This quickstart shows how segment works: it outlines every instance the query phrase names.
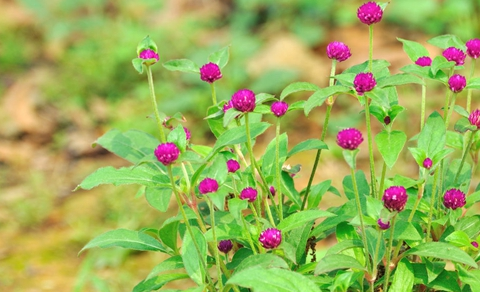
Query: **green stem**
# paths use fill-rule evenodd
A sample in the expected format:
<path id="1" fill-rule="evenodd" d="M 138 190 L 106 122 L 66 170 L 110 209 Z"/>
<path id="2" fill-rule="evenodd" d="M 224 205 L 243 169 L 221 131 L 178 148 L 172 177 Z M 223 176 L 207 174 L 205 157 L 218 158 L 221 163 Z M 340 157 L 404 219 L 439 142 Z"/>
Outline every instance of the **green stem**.
<path id="1" fill-rule="evenodd" d="M 369 72 L 372 72 L 372 68 L 373 52 L 373 25 L 369 25 L 369 64 L 368 62 L 369 68 Z"/>
<path id="2" fill-rule="evenodd" d="M 364 247 L 366 265 L 368 273 L 369 272 L 371 272 L 370 257 L 368 250 L 367 240 L 366 235 L 365 227 L 363 218 L 363 214 L 361 206 L 360 197 L 358 191 L 358 189 L 355 175 L 355 171 L 352 167 L 351 170 L 351 174 L 353 187 L 355 196 L 355 200 L 357 207 L 358 214 L 360 222 L 360 226 L 362 235 L 362 239 Z"/>
<path id="3" fill-rule="evenodd" d="M 245 234 L 250 245 L 251 249 L 253 253 L 253 254 L 257 254 L 257 251 L 251 237 L 251 232 L 250 234 L 249 229 L 246 223 L 245 217 L 243 216 L 241 216 L 243 225 L 244 225 L 244 231 L 247 233 Z"/>
<path id="4" fill-rule="evenodd" d="M 372 266 L 373 264 L 372 279 L 373 283 L 372 284 L 370 287 L 370 291 L 374 291 L 374 283 L 376 279 L 377 273 L 377 264 L 380 247 L 383 238 L 382 233 L 383 235 L 382 231 L 378 227 L 377 230 L 379 233 L 378 239 L 376 245 L 373 259 Z"/>
<path id="5" fill-rule="evenodd" d="M 211 201 L 209 197 L 206 196 L 207 203 L 209 204 L 210 213 L 211 225 L 213 241 L 213 245 L 216 247 L 218 246 L 218 243 L 216 235 L 215 219 L 213 202 Z M 222 274 L 220 263 L 221 263 L 218 248 L 214 248 L 213 250 L 216 263 L 216 267 L 218 278 L 217 282 L 219 287 L 219 291 L 223 289 Z"/>
<path id="6" fill-rule="evenodd" d="M 370 115 L 369 104 L 369 100 L 365 95 L 365 112 L 367 131 L 367 136 L 369 153 L 370 167 L 371 185 L 372 191 L 372 195 L 374 198 L 378 198 L 377 195 L 376 185 L 375 166 L 374 161 L 373 146 L 371 128 Z"/>
<path id="7" fill-rule="evenodd" d="M 390 236 L 389 240 L 389 244 L 386 255 L 387 259 L 385 269 L 386 277 L 385 275 L 384 286 L 383 291 L 388 291 L 389 281 L 391 271 L 390 267 L 391 259 L 391 255 L 393 242 L 393 238 L 395 223 L 396 215 L 398 214 L 395 214 L 392 219 L 391 222 Z"/>
<path id="8" fill-rule="evenodd" d="M 379 193 L 379 197 L 383 192 L 384 190 L 383 187 L 384 189 L 384 184 L 386 173 L 386 164 L 384 161 L 382 168 L 382 172 L 381 177 L 379 191 L 378 189 Z"/>
<path id="9" fill-rule="evenodd" d="M 280 123 L 281 119 L 279 118 L 278 117 L 276 124 L 276 150 L 275 155 L 276 177 L 276 184 L 277 188 L 276 191 L 278 195 L 279 205 L 278 204 L 279 210 L 279 220 L 282 221 L 283 219 L 283 194 L 281 188 L 281 176 L 280 178 L 281 173 L 280 168 L 281 168 L 279 159 L 280 131 Z M 272 204 L 274 204 L 274 202 L 272 199 Z"/>
<path id="10" fill-rule="evenodd" d="M 471 107 L 471 100 L 472 94 L 472 90 L 470 87 L 467 92 L 467 102 L 466 109 L 468 113 L 470 113 Z M 470 77 L 471 79 L 474 75 L 476 62 L 476 59 L 473 59 L 472 62 L 470 73 Z"/>
<path id="11" fill-rule="evenodd" d="M 212 99 L 213 105 L 216 105 L 217 104 L 216 93 L 215 87 L 214 83 L 210 83 L 212 94 Z"/>
<path id="12" fill-rule="evenodd" d="M 426 242 L 429 242 L 430 238 L 431 229 L 431 225 L 433 218 L 433 213 L 436 197 L 437 188 L 436 190 L 437 185 L 438 171 L 435 171 L 434 176 L 434 180 L 433 180 L 431 196 L 430 204 L 430 208 L 427 226 L 426 233 Z"/>
<path id="13" fill-rule="evenodd" d="M 447 116 L 448 112 L 448 108 L 450 101 L 450 97 L 452 93 L 453 92 L 449 89 L 447 89 L 447 91 L 445 99 L 445 103 L 444 108 L 443 117 L 445 121 L 446 128 L 448 129 Z M 450 71 L 449 77 L 452 76 L 453 72 L 454 72 L 454 68 L 453 67 Z"/>
<path id="14" fill-rule="evenodd" d="M 423 84 L 422 87 L 422 93 L 421 110 L 421 114 L 420 129 L 422 130 L 424 126 L 425 122 L 425 117 L 426 99 L 426 84 Z M 423 77 L 421 81 L 425 83 L 425 79 Z"/>
<path id="15" fill-rule="evenodd" d="M 160 139 L 161 143 L 165 143 L 166 141 L 166 137 L 164 131 L 157 104 L 156 99 L 154 87 L 153 80 L 152 72 L 150 66 L 146 66 L 148 79 L 149 86 L 151 99 L 157 124 L 158 129 L 160 133 Z"/>
<path id="16" fill-rule="evenodd" d="M 445 124 L 446 124 L 446 128 L 448 129 L 448 127 L 451 115 L 452 115 L 455 104 L 457 94 L 455 93 L 453 93 L 453 94 L 449 108 L 448 113 Z"/>
<path id="17" fill-rule="evenodd" d="M 468 139 L 467 146 L 465 150 L 462 155 L 462 158 L 460 164 L 459 169 L 458 169 L 454 179 L 454 183 L 453 184 L 455 185 L 457 181 L 463 167 L 466 157 L 470 151 L 470 148 L 472 144 L 474 134 L 476 133 L 474 132 L 469 132 L 470 134 Z"/>

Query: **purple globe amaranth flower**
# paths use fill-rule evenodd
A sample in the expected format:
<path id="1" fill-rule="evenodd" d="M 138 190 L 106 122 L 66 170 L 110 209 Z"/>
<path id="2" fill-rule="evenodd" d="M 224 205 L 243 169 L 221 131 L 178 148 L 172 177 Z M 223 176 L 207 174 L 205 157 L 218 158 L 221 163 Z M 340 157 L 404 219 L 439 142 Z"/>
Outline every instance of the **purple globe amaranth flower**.
<path id="1" fill-rule="evenodd" d="M 271 111 L 276 117 L 280 117 L 284 115 L 287 111 L 289 106 L 286 102 L 280 101 L 275 101 L 277 102 L 273 102 L 271 106 Z"/>
<path id="2" fill-rule="evenodd" d="M 216 64 L 211 62 L 204 65 L 200 68 L 200 76 L 201 80 L 210 83 L 212 83 L 217 80 L 223 77 L 222 76 L 219 66 Z"/>
<path id="3" fill-rule="evenodd" d="M 366 92 L 371 91 L 376 85 L 377 84 L 375 79 L 372 73 L 368 72 L 369 73 L 360 73 L 355 76 L 354 81 L 354 85 L 355 89 L 358 94 L 358 95 L 362 95 Z"/>
<path id="4" fill-rule="evenodd" d="M 380 22 L 382 18 L 383 14 L 383 11 L 381 7 L 375 2 L 367 2 L 360 6 L 357 11 L 357 16 L 360 21 L 365 24 L 369 25 Z"/>
<path id="5" fill-rule="evenodd" d="M 429 169 L 432 167 L 433 163 L 433 161 L 429 158 L 428 157 L 424 159 L 423 163 L 422 163 L 424 168 Z"/>
<path id="6" fill-rule="evenodd" d="M 465 87 L 466 85 L 466 78 L 463 76 L 459 74 L 454 74 L 449 78 L 448 82 L 450 90 L 454 92 L 455 93 L 461 92 Z"/>
<path id="7" fill-rule="evenodd" d="M 479 246 L 478 242 L 474 241 L 472 241 L 471 244 L 474 248 L 478 248 Z"/>
<path id="8" fill-rule="evenodd" d="M 279 246 L 282 240 L 282 235 L 280 230 L 275 228 L 269 228 L 265 230 L 260 234 L 259 240 L 263 247 L 267 249 L 273 249 Z"/>
<path id="9" fill-rule="evenodd" d="M 149 62 L 150 65 L 156 63 L 159 59 L 159 55 L 154 51 L 150 49 L 146 49 L 142 51 L 141 51 L 139 55 L 139 58 L 147 60 L 148 59 L 156 59 L 156 61 L 154 62 Z"/>
<path id="10" fill-rule="evenodd" d="M 272 196 L 275 196 L 276 192 L 276 188 L 275 190 L 274 186 L 270 186 L 269 189 L 270 192 Z"/>
<path id="11" fill-rule="evenodd" d="M 450 189 L 445 192 L 443 199 L 443 203 L 446 208 L 449 209 L 455 210 L 455 209 L 463 207 L 466 204 L 465 195 L 461 190 L 457 189 Z"/>
<path id="12" fill-rule="evenodd" d="M 231 99 L 233 107 L 237 110 L 241 112 L 251 112 L 255 109 L 256 103 L 255 105 L 256 100 L 254 92 L 248 89 L 241 89 L 234 93 Z"/>
<path id="13" fill-rule="evenodd" d="M 431 58 L 427 56 L 422 56 L 424 57 L 419 57 L 415 62 L 415 64 L 422 67 L 431 66 L 432 60 Z"/>
<path id="14" fill-rule="evenodd" d="M 239 168 L 240 170 L 240 166 L 239 162 L 233 159 L 231 159 L 227 161 L 227 168 L 229 173 L 235 173 Z"/>
<path id="15" fill-rule="evenodd" d="M 254 202 L 256 200 L 258 193 L 255 189 L 251 187 L 246 187 L 248 188 L 243 189 L 240 194 L 240 199 L 245 200 L 249 200 L 247 201 L 251 203 Z"/>
<path id="16" fill-rule="evenodd" d="M 468 56 L 474 59 L 478 59 L 476 58 L 480 57 L 480 39 L 472 39 L 466 42 L 466 52 Z"/>
<path id="17" fill-rule="evenodd" d="M 477 109 L 470 113 L 468 119 L 470 123 L 470 124 L 477 127 L 477 130 L 480 129 L 480 110 L 478 109 Z"/>
<path id="18" fill-rule="evenodd" d="M 390 227 L 390 221 L 387 221 L 385 224 L 380 218 L 379 220 L 378 218 L 377 223 L 380 229 L 385 230 L 389 229 Z"/>
<path id="19" fill-rule="evenodd" d="M 166 142 L 168 143 L 163 143 L 158 146 L 154 151 L 154 153 L 157 158 L 162 164 L 166 166 L 171 164 L 175 162 L 179 156 L 180 152 L 178 148 L 175 143 L 170 142 Z"/>
<path id="20" fill-rule="evenodd" d="M 392 212 L 393 211 L 399 212 L 403 210 L 407 201 L 408 197 L 406 190 L 403 186 L 391 186 L 384 191 L 384 194 L 382 198 L 385 208 L 386 208 Z"/>
<path id="21" fill-rule="evenodd" d="M 229 109 L 233 108 L 233 105 L 232 100 L 229 100 L 229 101 L 225 103 L 223 107 L 223 111 L 224 113 L 228 111 Z"/>
<path id="22" fill-rule="evenodd" d="M 219 251 L 224 252 L 222 253 L 227 253 L 233 248 L 233 244 L 231 240 L 221 240 L 220 242 L 219 240 L 218 247 L 217 245 Z"/>
<path id="23" fill-rule="evenodd" d="M 344 61 L 351 57 L 351 53 L 350 50 L 348 46 L 342 42 L 335 41 L 328 44 L 326 50 L 328 58 L 331 59 L 338 60 L 336 61 L 340 62 Z"/>
<path id="24" fill-rule="evenodd" d="M 183 128 L 183 129 L 185 133 L 187 142 L 189 139 L 190 141 L 191 135 L 191 133 L 188 128 L 184 127 Z"/>
<path id="25" fill-rule="evenodd" d="M 463 65 L 466 57 L 466 54 L 461 50 L 457 48 L 453 47 L 448 47 L 450 48 L 445 49 L 442 54 L 448 61 L 452 61 L 455 62 L 456 66 L 458 66 Z"/>
<path id="26" fill-rule="evenodd" d="M 358 129 L 352 128 L 346 128 L 348 129 L 341 130 L 337 135 L 337 144 L 344 149 L 349 150 L 356 150 L 363 141 L 363 137 L 362 134 Z"/>
<path id="27" fill-rule="evenodd" d="M 201 194 L 214 193 L 218 190 L 219 186 L 217 181 L 215 179 L 209 178 L 205 178 L 200 182 L 198 187 L 200 195 Z"/>

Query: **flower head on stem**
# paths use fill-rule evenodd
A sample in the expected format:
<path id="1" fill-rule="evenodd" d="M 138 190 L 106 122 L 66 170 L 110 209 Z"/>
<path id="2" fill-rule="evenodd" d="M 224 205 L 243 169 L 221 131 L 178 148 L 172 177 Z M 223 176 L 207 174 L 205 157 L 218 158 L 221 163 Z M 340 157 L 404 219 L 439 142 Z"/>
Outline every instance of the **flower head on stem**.
<path id="1" fill-rule="evenodd" d="M 359 146 L 363 141 L 364 140 L 362 134 L 358 129 L 352 128 L 346 128 L 348 129 L 341 130 L 337 135 L 337 144 L 344 149 L 349 150 L 354 150 L 358 148 Z"/>
<path id="2" fill-rule="evenodd" d="M 245 200 L 249 200 L 247 201 L 251 203 L 254 202 L 256 200 L 258 193 L 255 189 L 251 187 L 246 187 L 248 188 L 243 189 L 240 194 L 240 199 Z"/>
<path id="3" fill-rule="evenodd" d="M 384 222 L 383 222 L 381 218 L 377 220 L 377 223 L 380 229 L 382 230 L 386 230 L 390 228 L 390 221 Z"/>
<path id="4" fill-rule="evenodd" d="M 240 165 L 238 161 L 233 159 L 231 159 L 227 161 L 227 168 L 229 173 L 234 173 L 238 170 L 240 169 Z"/>
<path id="5" fill-rule="evenodd" d="M 431 66 L 432 60 L 431 58 L 427 56 L 422 56 L 424 57 L 419 57 L 415 62 L 416 65 L 423 67 Z"/>
<path id="6" fill-rule="evenodd" d="M 265 230 L 260 234 L 259 240 L 263 247 L 269 249 L 273 249 L 279 246 L 282 240 L 282 235 L 280 230 L 275 228 L 269 228 Z"/>
<path id="7" fill-rule="evenodd" d="M 254 92 L 248 89 L 241 89 L 234 93 L 231 99 L 232 103 L 232 106 L 237 110 L 241 112 L 251 112 L 255 109 L 256 103 L 255 105 L 256 100 Z"/>
<path id="8" fill-rule="evenodd" d="M 162 164 L 166 166 L 171 164 L 175 162 L 179 156 L 180 152 L 178 148 L 175 143 L 170 142 L 166 142 L 168 143 L 163 143 L 158 146 L 154 151 L 154 153 L 157 158 Z"/>
<path id="9" fill-rule="evenodd" d="M 406 190 L 403 186 L 391 186 L 385 190 L 382 199 L 385 208 L 392 212 L 395 211 L 395 212 L 399 212 L 403 210 L 407 201 L 408 197 Z"/>
<path id="10" fill-rule="evenodd" d="M 375 2 L 370 1 L 370 2 L 365 3 L 358 8 L 357 12 L 357 16 L 360 21 L 365 24 L 369 25 L 380 22 L 383 16 L 383 11 L 381 7 Z"/>
<path id="11" fill-rule="evenodd" d="M 204 195 L 208 193 L 216 193 L 219 187 L 218 183 L 215 179 L 209 178 L 205 178 L 200 182 L 198 187 L 199 191 L 200 194 Z"/>
<path id="12" fill-rule="evenodd" d="M 366 92 L 371 91 L 376 85 L 377 84 L 375 79 L 372 73 L 370 72 L 366 72 L 368 73 L 360 73 L 355 76 L 354 81 L 354 87 L 358 95 L 362 95 Z"/>
<path id="13" fill-rule="evenodd" d="M 461 92 L 465 87 L 466 85 L 466 78 L 463 76 L 459 74 L 455 74 L 451 76 L 448 81 L 449 87 L 452 92 L 457 93 Z"/>
<path id="14" fill-rule="evenodd" d="M 221 78 L 222 78 L 222 74 L 218 65 L 214 63 L 211 62 L 204 65 L 200 68 L 200 76 L 201 80 L 210 83 L 212 83 Z"/>
<path id="15" fill-rule="evenodd" d="M 282 117 L 287 111 L 289 106 L 286 102 L 280 101 L 276 101 L 272 103 L 271 108 L 271 112 L 277 117 Z"/>
<path id="16" fill-rule="evenodd" d="M 466 204 L 465 195 L 461 190 L 457 189 L 450 189 L 445 192 L 443 199 L 443 205 L 448 209 L 457 210 L 455 209 L 460 208 L 462 207 Z"/>
<path id="17" fill-rule="evenodd" d="M 468 56 L 474 59 L 476 59 L 480 57 L 480 39 L 472 39 L 466 42 L 466 52 Z"/>
<path id="18" fill-rule="evenodd" d="M 452 61 L 456 63 L 454 64 L 457 66 L 463 65 L 466 57 L 466 54 L 461 50 L 457 48 L 453 47 L 449 47 L 442 52 L 442 54 L 448 61 Z"/>
<path id="19" fill-rule="evenodd" d="M 227 253 L 233 248 L 233 244 L 231 240 L 220 240 L 218 244 L 218 250 L 226 254 Z"/>
<path id="20" fill-rule="evenodd" d="M 479 128 L 480 130 L 480 111 L 479 109 L 475 109 L 477 110 L 472 111 L 469 116 L 468 119 L 471 125 L 476 126 L 478 131 Z"/>
<path id="21" fill-rule="evenodd" d="M 346 60 L 351 57 L 351 53 L 349 47 L 345 44 L 342 42 L 335 41 L 328 44 L 326 50 L 328 58 L 331 59 L 337 60 L 338 62 L 342 62 Z"/>
<path id="22" fill-rule="evenodd" d="M 422 164 L 424 168 L 429 169 L 432 167 L 433 163 L 432 159 L 428 157 L 426 158 L 425 158 Z"/>

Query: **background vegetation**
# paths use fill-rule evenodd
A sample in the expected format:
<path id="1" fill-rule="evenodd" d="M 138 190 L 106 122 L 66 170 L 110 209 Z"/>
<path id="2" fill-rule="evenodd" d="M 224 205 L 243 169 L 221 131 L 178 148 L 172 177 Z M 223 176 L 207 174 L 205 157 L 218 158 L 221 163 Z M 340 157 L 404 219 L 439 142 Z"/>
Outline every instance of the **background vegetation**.
<path id="1" fill-rule="evenodd" d="M 0 0 L 0 291 L 128 291 L 160 260 L 156 254 L 133 254 L 121 249 L 93 250 L 77 257 L 78 252 L 89 239 L 109 229 L 124 227 L 133 229 L 150 224 L 161 224 L 162 218 L 137 192 L 135 187 L 103 187 L 87 192 L 70 192 L 85 176 L 98 167 L 108 165 L 122 166 L 122 161 L 91 145 L 101 134 L 113 127 L 123 130 L 139 128 L 155 133 L 152 121 L 146 117 L 151 112 L 145 75 L 137 74 L 131 65 L 137 43 L 147 34 L 158 44 L 161 62 L 176 58 L 190 58 L 202 66 L 210 53 L 230 44 L 231 59 L 217 85 L 218 99 L 228 99 L 237 89 L 244 88 L 276 94 L 293 81 L 307 81 L 326 86 L 330 63 L 324 54 L 326 45 L 335 39 L 350 45 L 353 55 L 341 68 L 362 62 L 367 58 L 368 29 L 359 25 L 353 12 L 364 1 L 350 0 L 163 0 L 157 1 L 97 0 L 85 1 L 55 0 Z M 396 37 L 423 42 L 433 36 L 448 33 L 455 34 L 465 41 L 480 36 L 480 0 L 394 0 L 387 8 L 384 20 L 376 28 L 374 57 L 389 60 L 392 72 L 409 62 Z M 201 120 L 210 101 L 209 87 L 196 76 L 166 71 L 159 63 L 154 69 L 157 90 L 163 113 L 183 112 L 194 141 L 209 143 L 211 137 Z M 321 110 L 307 119 L 299 114 L 288 127 L 299 135 L 319 136 Z M 360 109 L 350 100 L 338 99 L 331 128 L 333 135 L 341 125 L 352 123 L 351 112 Z M 418 88 L 405 88 L 400 97 L 410 119 L 418 112 Z M 343 169 L 335 159 L 339 154 L 331 153 L 322 158 L 326 170 L 320 169 L 319 178 L 335 178 L 335 172 Z M 405 155 L 406 163 L 399 168 L 408 174 L 410 159 Z M 310 170 L 310 156 L 298 162 Z M 429 104 L 436 105 L 435 92 L 431 90 Z M 475 95 L 473 108 L 480 106 L 480 102 Z M 326 205 L 336 205 L 335 201 L 325 201 Z M 431 55 L 439 54 L 432 48 Z"/>

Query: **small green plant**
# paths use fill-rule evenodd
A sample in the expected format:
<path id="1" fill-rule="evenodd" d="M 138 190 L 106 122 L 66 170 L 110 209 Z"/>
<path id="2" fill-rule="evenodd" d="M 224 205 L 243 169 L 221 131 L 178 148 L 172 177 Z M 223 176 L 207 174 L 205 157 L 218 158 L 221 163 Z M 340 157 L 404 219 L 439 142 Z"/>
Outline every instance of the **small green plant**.
<path id="1" fill-rule="evenodd" d="M 402 68 L 403 73 L 390 74 L 388 60 L 373 60 L 373 25 L 381 20 L 387 3 L 368 2 L 358 8 L 357 18 L 369 27 L 370 59 L 336 74 L 336 64 L 351 57 L 350 47 L 339 41 L 327 45 L 327 57 L 333 60 L 328 87 L 320 88 L 312 83 L 298 82 L 287 85 L 278 97 L 245 89 L 236 90 L 229 101 L 217 101 L 215 83 L 224 77 L 222 71 L 229 61 L 229 46 L 210 55 L 206 64 L 201 66 L 185 58 L 163 63 L 165 69 L 199 74 L 201 79 L 210 85 L 212 105 L 204 118 L 216 140 L 212 146 L 194 144 L 195 135 L 182 125 L 183 117 L 180 113 L 169 115 L 160 111 L 155 94 L 152 69 L 159 60 L 156 44 L 148 37 L 139 43 L 133 65 L 136 70 L 147 75 L 154 119 L 158 129 L 158 138 L 137 130 L 121 131 L 111 130 L 97 140 L 98 144 L 132 163 L 128 168 L 103 167 L 85 178 L 78 187 L 87 190 L 102 184 L 140 184 L 148 204 L 162 212 L 167 211 L 172 194 L 177 204 L 179 214 L 167 219 L 157 228 L 150 227 L 139 230 L 120 229 L 109 231 L 94 238 L 82 250 L 97 247 L 120 247 L 168 254 L 169 258 L 155 266 L 146 278 L 134 287 L 133 291 L 157 290 L 173 280 L 190 279 L 195 286 L 184 291 L 476 291 L 480 288 L 479 253 L 480 216 L 469 211 L 480 198 L 480 185 L 471 190 L 471 178 L 475 174 L 480 146 L 480 110 L 471 110 L 473 90 L 480 89 L 480 78 L 473 78 L 476 60 L 480 55 L 480 40 L 472 39 L 465 43 L 452 34 L 432 38 L 429 43 L 443 49 L 443 54 L 432 58 L 421 43 L 399 39 L 412 63 Z M 315 108 L 326 105 L 326 110 L 320 139 L 307 139 L 289 148 L 288 135 L 281 128 L 291 111 L 298 110 L 309 116 Z M 362 105 L 365 122 L 363 130 L 349 127 L 338 132 L 335 145 L 326 145 L 325 139 L 333 107 L 337 98 L 349 98 Z M 394 128 L 396 118 L 404 112 L 396 87 L 409 84 L 422 86 L 419 133 L 410 138 L 403 132 Z M 315 183 L 314 178 L 322 152 L 339 146 L 350 171 L 343 179 L 343 191 L 333 187 L 330 179 Z M 299 189 L 295 182 L 299 167 L 288 167 L 286 162 L 299 153 L 311 150 L 316 151 L 307 186 Z M 437 81 L 445 86 L 445 107 L 431 111 L 426 108 L 427 84 Z M 407 149 L 417 163 L 418 172 L 407 177 L 395 173 L 395 166 L 402 151 Z M 254 155 L 255 140 L 273 126 L 276 135 L 260 156 Z M 320 209 L 322 197 L 328 192 L 348 198 L 345 204 L 325 210 Z M 369 175 L 357 169 L 356 157 L 364 140 L 369 152 Z M 316 244 L 332 234 L 338 241 L 321 255 L 316 254 Z M 288 104 L 288 96 L 299 91 L 312 93 L 308 99 Z M 372 115 L 384 127 L 378 134 L 372 131 Z M 471 60 L 469 77 L 461 75 L 468 54 Z M 457 103 L 457 96 L 466 92 L 465 108 Z M 374 164 L 379 158 L 382 164 L 380 175 Z M 453 124 L 453 110 L 461 117 Z M 265 116 L 273 118 L 274 124 L 264 121 Z M 374 157 L 374 146 L 381 155 Z"/>

